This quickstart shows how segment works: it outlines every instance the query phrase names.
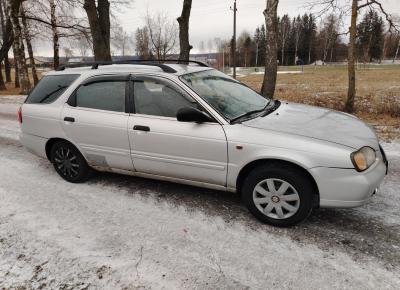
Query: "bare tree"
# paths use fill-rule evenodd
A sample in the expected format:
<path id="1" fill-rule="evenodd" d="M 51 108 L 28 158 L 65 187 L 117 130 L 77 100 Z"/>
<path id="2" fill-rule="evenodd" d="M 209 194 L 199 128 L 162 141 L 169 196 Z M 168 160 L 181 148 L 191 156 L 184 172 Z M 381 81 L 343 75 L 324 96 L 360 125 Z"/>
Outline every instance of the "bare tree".
<path id="1" fill-rule="evenodd" d="M 285 55 L 285 51 L 289 36 L 290 32 L 290 20 L 288 15 L 287 14 L 283 16 L 279 23 L 279 32 L 281 44 L 281 65 L 284 65 Z"/>
<path id="2" fill-rule="evenodd" d="M 393 62 L 394 64 L 398 56 L 400 48 L 400 36 L 399 39 L 395 54 L 393 60 Z"/>
<path id="3" fill-rule="evenodd" d="M 159 13 L 153 16 L 147 13 L 146 20 L 146 25 L 149 35 L 151 45 L 151 49 L 155 56 L 160 60 L 165 60 L 167 56 L 175 51 L 177 39 L 177 28 L 174 22 L 171 22 L 165 14 Z"/>
<path id="4" fill-rule="evenodd" d="M 51 27 L 53 40 L 53 65 L 55 69 L 60 65 L 60 51 L 59 36 L 57 24 L 56 9 L 56 5 L 55 0 L 49 0 L 50 10 Z"/>
<path id="5" fill-rule="evenodd" d="M 277 12 L 279 0 L 267 0 L 266 8 L 264 12 L 265 19 L 266 25 L 266 37 L 267 41 L 266 48 L 266 56 L 264 80 L 262 86 L 261 93 L 263 96 L 273 98 L 275 91 L 277 76 L 277 65 L 278 33 L 278 21 Z"/>
<path id="6" fill-rule="evenodd" d="M 94 57 L 96 61 L 111 61 L 110 36 L 111 38 L 110 17 L 110 2 L 107 0 L 84 0 L 84 8 L 87 14 L 91 32 L 93 44 Z"/>
<path id="7" fill-rule="evenodd" d="M 63 49 L 65 57 L 67 62 L 72 58 L 73 58 L 73 56 L 74 54 L 72 49 L 68 47 L 64 47 Z"/>
<path id="8" fill-rule="evenodd" d="M 9 13 L 6 12 L 7 8 L 6 1 L 4 0 L 0 0 L 0 17 L 2 33 L 2 40 L 3 44 L 7 45 L 7 38 L 9 37 L 8 33 L 10 32 L 6 30 L 10 27 L 7 27 L 7 21 L 9 21 Z M 5 53 L 4 60 L 4 65 L 6 81 L 7 83 L 11 82 L 11 68 L 9 60 L 8 51 Z M 5 89 L 5 84 L 4 87 Z"/>
<path id="9" fill-rule="evenodd" d="M 79 52 L 79 53 L 82 57 L 86 57 L 88 54 L 92 49 L 90 42 L 84 37 L 77 37 L 73 42 L 74 45 Z"/>
<path id="10" fill-rule="evenodd" d="M 151 58 L 150 43 L 150 39 L 147 27 L 142 27 L 144 28 L 139 28 L 136 30 L 135 37 L 135 48 L 137 56 L 141 57 L 142 59 L 147 60 Z"/>
<path id="11" fill-rule="evenodd" d="M 90 30 L 87 22 L 87 18 L 80 16 L 78 9 L 82 9 L 82 0 L 35 0 L 34 2 L 30 1 L 25 2 L 24 6 L 26 6 L 25 13 L 25 17 L 29 23 L 35 24 L 36 33 L 31 34 L 38 38 L 52 38 L 53 54 L 53 63 L 55 69 L 60 65 L 60 47 L 63 40 L 67 40 L 70 43 L 77 39 L 84 40 L 90 39 Z"/>
<path id="12" fill-rule="evenodd" d="M 29 78 L 28 69 L 26 62 L 25 53 L 25 49 L 24 44 L 22 38 L 22 31 L 21 26 L 19 20 L 19 14 L 21 5 L 24 0 L 10 0 L 10 7 L 11 19 L 13 28 L 14 36 L 14 43 L 15 51 L 16 55 L 14 57 L 17 61 L 19 69 L 19 78 L 21 90 L 21 94 L 27 94 L 31 91 L 31 86 Z"/>
<path id="13" fill-rule="evenodd" d="M 36 69 L 36 67 L 33 50 L 32 45 L 32 41 L 31 43 L 32 38 L 29 25 L 28 24 L 25 14 L 25 9 L 23 5 L 22 4 L 20 10 L 23 27 L 23 33 L 27 47 L 31 68 L 33 81 L 34 81 L 34 85 L 37 85 L 39 81 Z"/>
<path id="14" fill-rule="evenodd" d="M 19 65 L 17 60 L 18 54 L 15 45 L 14 41 L 12 47 L 14 59 L 14 87 L 16 88 L 20 88 L 20 80 L 19 69 Z"/>
<path id="15" fill-rule="evenodd" d="M 365 8 L 376 9 L 382 14 L 383 14 L 389 26 L 389 31 L 399 31 L 399 26 L 395 22 L 393 17 L 383 7 L 382 1 L 378 0 L 352 0 L 350 8 L 346 5 L 342 8 L 339 0 L 316 0 L 311 6 L 313 7 L 318 6 L 322 7 L 318 13 L 321 15 L 333 10 L 336 11 L 338 10 L 343 11 L 349 10 L 351 13 L 351 18 L 349 32 L 350 35 L 348 49 L 348 89 L 347 98 L 345 106 L 345 110 L 350 113 L 354 112 L 354 103 L 356 96 L 356 50 L 357 28 L 357 22 L 360 11 Z"/>
<path id="16" fill-rule="evenodd" d="M 115 48 L 121 51 L 121 56 L 125 56 L 127 52 L 130 48 L 131 44 L 130 38 L 127 33 L 122 27 L 122 26 L 117 23 L 114 25 L 112 25 L 112 31 L 111 42 L 113 46 L 113 48 Z"/>
<path id="17" fill-rule="evenodd" d="M 299 45 L 301 37 L 301 22 L 299 17 L 295 19 L 294 19 L 292 28 L 294 32 L 294 43 L 295 47 L 294 60 L 294 65 L 297 65 Z"/>
<path id="18" fill-rule="evenodd" d="M 332 61 L 333 55 L 333 51 L 336 45 L 337 45 L 337 41 L 340 33 L 339 32 L 339 17 L 336 15 L 332 13 L 325 19 L 324 18 L 324 23 L 318 37 L 322 42 L 323 40 L 322 51 L 322 59 L 324 63 L 327 61 L 329 53 L 330 51 L 330 61 Z"/>
<path id="19" fill-rule="evenodd" d="M 2 3 L 0 3 L 0 12 L 1 28 L 2 38 L 4 37 L 4 33 L 6 33 L 5 28 L 5 22 L 3 10 Z M 4 80 L 3 75 L 2 71 L 3 72 L 2 62 L 0 60 L 0 90 L 2 91 L 7 89 Z M 3 41 L 4 43 L 4 40 Z"/>
<path id="20" fill-rule="evenodd" d="M 189 23 L 192 4 L 192 0 L 184 0 L 183 3 L 183 7 L 181 16 L 177 19 L 179 26 L 180 53 L 179 58 L 180 62 L 185 62 L 189 61 L 190 53 L 190 51 L 193 47 L 190 45 L 189 40 Z"/>
<path id="21" fill-rule="evenodd" d="M 359 11 L 358 0 L 352 0 L 351 17 L 351 22 L 349 32 L 350 30 L 350 36 L 348 50 L 348 91 L 346 104 L 344 109 L 348 112 L 354 112 L 354 103 L 356 92 L 356 72 L 355 70 L 356 52 L 357 24 L 358 13 Z"/>

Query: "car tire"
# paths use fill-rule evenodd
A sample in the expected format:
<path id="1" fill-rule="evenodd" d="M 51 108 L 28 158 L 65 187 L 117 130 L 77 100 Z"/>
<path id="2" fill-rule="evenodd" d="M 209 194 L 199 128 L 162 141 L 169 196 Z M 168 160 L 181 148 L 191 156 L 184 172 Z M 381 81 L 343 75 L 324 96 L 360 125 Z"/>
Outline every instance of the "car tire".
<path id="1" fill-rule="evenodd" d="M 87 163 L 85 159 L 76 147 L 69 143 L 64 141 L 59 141 L 54 144 L 51 149 L 50 153 L 51 161 L 57 173 L 64 179 L 69 182 L 74 183 L 81 183 L 87 181 L 90 177 L 93 171 Z"/>
<path id="2" fill-rule="evenodd" d="M 250 172 L 245 179 L 242 188 L 242 197 L 250 212 L 258 219 L 264 223 L 279 227 L 289 227 L 297 224 L 303 221 L 310 215 L 313 208 L 316 191 L 314 184 L 304 172 L 289 164 L 281 163 L 273 163 L 257 167 Z"/>

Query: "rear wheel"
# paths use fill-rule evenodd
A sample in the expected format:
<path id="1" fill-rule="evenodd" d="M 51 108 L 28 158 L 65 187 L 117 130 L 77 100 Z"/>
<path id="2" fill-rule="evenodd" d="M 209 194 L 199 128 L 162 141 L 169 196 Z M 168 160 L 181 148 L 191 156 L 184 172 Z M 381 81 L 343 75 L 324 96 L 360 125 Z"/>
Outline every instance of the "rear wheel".
<path id="1" fill-rule="evenodd" d="M 292 226 L 302 221 L 308 217 L 312 210 L 314 197 L 316 193 L 313 184 L 308 177 L 300 170 L 290 165 L 278 163 L 272 163 L 272 164 L 261 166 L 254 169 L 245 179 L 242 191 L 243 198 L 250 212 L 261 221 L 275 226 L 284 227 Z"/>
<path id="2" fill-rule="evenodd" d="M 54 144 L 51 149 L 51 153 L 50 157 L 54 167 L 58 174 L 64 179 L 69 182 L 76 183 L 84 182 L 89 178 L 92 171 L 91 169 L 82 155 L 73 145 L 65 141 L 61 141 Z"/>

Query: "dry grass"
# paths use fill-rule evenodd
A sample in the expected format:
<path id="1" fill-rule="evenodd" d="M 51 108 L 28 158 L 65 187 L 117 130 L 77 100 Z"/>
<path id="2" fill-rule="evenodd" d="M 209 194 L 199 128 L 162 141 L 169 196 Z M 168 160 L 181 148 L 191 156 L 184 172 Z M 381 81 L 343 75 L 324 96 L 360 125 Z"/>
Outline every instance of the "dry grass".
<path id="1" fill-rule="evenodd" d="M 0 95 L 19 95 L 21 92 L 20 88 L 15 88 L 14 81 L 14 70 L 12 70 L 11 73 L 12 78 L 12 82 L 10 83 L 6 83 L 7 90 L 0 91 Z M 32 85 L 33 85 L 34 82 L 33 81 L 32 75 L 30 73 L 29 78 Z M 42 75 L 42 72 L 39 68 L 38 73 L 38 75 L 39 79 L 40 79 Z M 5 76 L 3 71 L 3 78 L 5 81 Z"/>
<path id="2" fill-rule="evenodd" d="M 355 105 L 356 109 L 355 115 L 374 126 L 382 138 L 389 139 L 400 137 L 400 66 L 380 67 L 378 66 L 372 69 L 357 70 L 357 97 Z M 347 92 L 347 70 L 343 67 L 341 68 L 307 68 L 303 74 L 279 74 L 275 98 L 293 102 L 309 104 L 339 110 L 343 110 Z M 246 77 L 240 78 L 240 80 L 255 89 L 260 91 L 263 75 L 251 75 Z"/>

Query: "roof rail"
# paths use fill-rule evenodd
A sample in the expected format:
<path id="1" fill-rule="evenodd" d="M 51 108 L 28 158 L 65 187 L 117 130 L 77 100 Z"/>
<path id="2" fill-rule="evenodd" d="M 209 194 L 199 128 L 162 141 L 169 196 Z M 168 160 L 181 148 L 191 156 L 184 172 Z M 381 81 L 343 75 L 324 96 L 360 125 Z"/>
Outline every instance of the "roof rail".
<path id="1" fill-rule="evenodd" d="M 90 66 L 94 69 L 98 69 L 99 66 L 107 65 L 120 64 L 130 64 L 148 66 L 153 66 L 161 68 L 164 72 L 171 73 L 175 73 L 178 71 L 163 63 L 168 62 L 174 62 L 184 64 L 194 63 L 202 67 L 208 67 L 208 65 L 202 62 L 189 60 L 190 61 L 184 61 L 168 59 L 166 60 L 132 60 L 110 61 L 89 62 L 83 63 L 69 64 L 65 64 L 58 67 L 55 71 L 62 71 L 68 68 L 76 68 Z"/>
<path id="2" fill-rule="evenodd" d="M 57 71 L 62 71 L 66 69 L 67 68 L 75 68 L 91 66 L 93 70 L 94 69 L 98 69 L 99 66 L 118 64 L 129 64 L 140 65 L 153 66 L 161 68 L 164 72 L 171 73 L 176 73 L 177 71 L 166 65 L 157 63 L 142 63 L 135 60 L 126 60 L 122 61 L 117 61 L 91 62 L 72 64 L 67 64 L 59 66 L 56 70 Z"/>

